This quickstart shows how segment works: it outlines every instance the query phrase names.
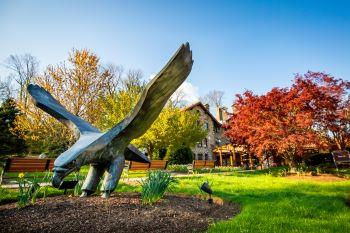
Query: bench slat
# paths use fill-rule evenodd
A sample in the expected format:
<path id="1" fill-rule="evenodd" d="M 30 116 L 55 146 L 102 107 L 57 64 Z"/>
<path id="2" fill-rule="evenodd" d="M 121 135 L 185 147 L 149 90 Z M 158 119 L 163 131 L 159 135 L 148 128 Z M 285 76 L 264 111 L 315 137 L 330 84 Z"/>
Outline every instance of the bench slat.
<path id="1" fill-rule="evenodd" d="M 214 161 L 210 160 L 194 160 L 193 163 L 193 169 L 200 168 L 214 168 L 215 166 L 215 165 Z"/>
<path id="2" fill-rule="evenodd" d="M 6 172 L 43 172 L 46 170 L 43 168 L 32 168 L 24 167 L 26 168 L 21 167 L 23 168 L 16 168 L 10 169 Z"/>

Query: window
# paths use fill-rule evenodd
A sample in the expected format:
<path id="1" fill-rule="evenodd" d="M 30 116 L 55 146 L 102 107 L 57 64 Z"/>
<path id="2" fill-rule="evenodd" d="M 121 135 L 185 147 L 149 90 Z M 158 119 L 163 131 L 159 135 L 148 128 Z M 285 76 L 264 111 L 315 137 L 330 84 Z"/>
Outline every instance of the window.
<path id="1" fill-rule="evenodd" d="M 204 140 L 203 146 L 206 148 L 208 147 L 208 141 L 206 137 Z"/>
<path id="2" fill-rule="evenodd" d="M 197 156 L 197 160 L 203 160 L 203 154 L 198 154 Z"/>
<path id="3" fill-rule="evenodd" d="M 206 122 L 204 125 L 204 129 L 208 131 L 209 129 L 209 123 Z"/>
<path id="4" fill-rule="evenodd" d="M 220 129 L 219 127 L 215 126 L 214 128 L 214 132 L 217 133 L 219 133 Z"/>
<path id="5" fill-rule="evenodd" d="M 197 143 L 197 147 L 201 148 L 202 147 L 203 147 L 202 141 L 201 141 Z"/>
<path id="6" fill-rule="evenodd" d="M 206 152 L 205 156 L 205 160 L 208 160 L 208 154 Z"/>

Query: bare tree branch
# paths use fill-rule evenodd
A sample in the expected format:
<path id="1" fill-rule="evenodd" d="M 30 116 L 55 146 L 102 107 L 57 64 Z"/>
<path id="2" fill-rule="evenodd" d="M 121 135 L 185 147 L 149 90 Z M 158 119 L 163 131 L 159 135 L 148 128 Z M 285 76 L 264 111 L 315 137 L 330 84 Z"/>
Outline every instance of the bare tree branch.
<path id="1" fill-rule="evenodd" d="M 5 80 L 7 81 L 1 81 L 0 79 L 0 102 L 2 102 L 7 99 L 11 97 L 12 95 L 11 84 L 9 79 Z"/>
<path id="2" fill-rule="evenodd" d="M 222 107 L 223 103 L 223 99 L 224 93 L 223 91 L 215 90 L 208 92 L 204 97 L 202 97 L 201 96 L 200 101 L 205 104 L 209 104 L 210 106 L 221 107 Z"/>
<path id="3" fill-rule="evenodd" d="M 25 107 L 27 104 L 27 98 L 26 87 L 33 79 L 38 73 L 39 62 L 38 61 L 35 57 L 29 54 L 25 54 L 23 55 L 11 55 L 7 60 L 5 65 L 8 69 L 12 71 L 12 72 L 9 77 L 13 78 L 17 83 L 19 86 L 19 101 L 23 103 Z"/>

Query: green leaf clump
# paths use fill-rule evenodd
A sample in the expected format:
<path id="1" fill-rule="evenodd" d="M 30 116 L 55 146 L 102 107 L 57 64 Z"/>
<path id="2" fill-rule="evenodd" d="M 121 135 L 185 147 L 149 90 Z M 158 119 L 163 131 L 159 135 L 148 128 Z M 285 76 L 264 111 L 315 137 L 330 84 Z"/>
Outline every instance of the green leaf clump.
<path id="1" fill-rule="evenodd" d="M 156 202 L 161 199 L 164 195 L 165 191 L 166 191 L 172 187 L 170 186 L 178 181 L 168 173 L 164 171 L 158 170 L 156 171 L 152 171 L 148 173 L 148 178 L 145 180 L 141 181 L 141 188 L 142 186 L 141 195 L 141 202 L 144 204 L 152 204 Z"/>

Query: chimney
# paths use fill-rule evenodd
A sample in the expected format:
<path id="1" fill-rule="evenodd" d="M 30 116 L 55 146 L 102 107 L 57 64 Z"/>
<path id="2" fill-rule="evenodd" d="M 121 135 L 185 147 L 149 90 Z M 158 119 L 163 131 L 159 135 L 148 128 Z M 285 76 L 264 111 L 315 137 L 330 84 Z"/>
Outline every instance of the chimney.
<path id="1" fill-rule="evenodd" d="M 222 107 L 222 119 L 223 123 L 227 121 L 228 119 L 228 115 L 227 108 L 226 107 Z"/>
<path id="2" fill-rule="evenodd" d="M 216 114 L 216 119 L 221 123 L 225 123 L 227 121 L 228 117 L 227 108 L 225 107 L 217 107 Z"/>
<path id="3" fill-rule="evenodd" d="M 217 107 L 216 112 L 216 118 L 221 124 L 223 120 L 223 112 L 221 107 Z"/>

